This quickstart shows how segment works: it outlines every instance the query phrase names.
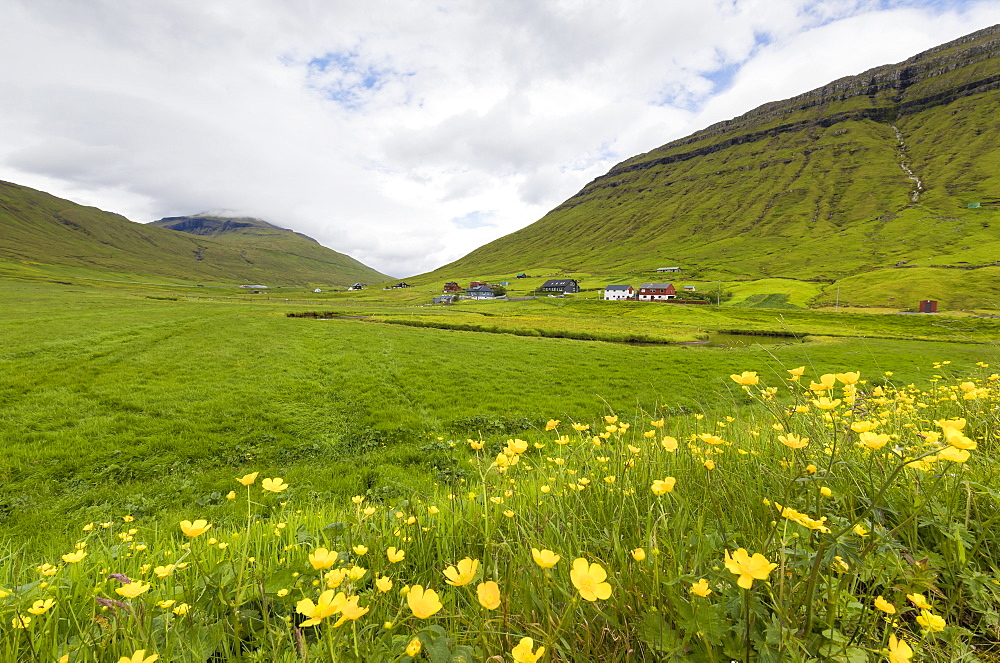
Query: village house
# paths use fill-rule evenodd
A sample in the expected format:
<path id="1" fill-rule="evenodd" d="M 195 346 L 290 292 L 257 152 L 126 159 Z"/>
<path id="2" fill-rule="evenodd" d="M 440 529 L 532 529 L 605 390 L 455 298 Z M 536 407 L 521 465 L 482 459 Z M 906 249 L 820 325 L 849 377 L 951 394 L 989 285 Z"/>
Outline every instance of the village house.
<path id="1" fill-rule="evenodd" d="M 571 294 L 580 292 L 578 281 L 571 279 L 550 279 L 543 283 L 539 290 L 541 292 L 556 294 Z"/>
<path id="2" fill-rule="evenodd" d="M 460 292 L 462 289 L 457 282 L 451 281 L 453 282 L 447 282 L 444 286 L 443 290 L 447 293 L 451 292 L 452 293 L 456 292 Z"/>
<path id="3" fill-rule="evenodd" d="M 469 289 L 481 286 L 488 286 L 489 284 L 485 282 L 477 281 L 471 281 L 470 284 Z"/>
<path id="4" fill-rule="evenodd" d="M 496 296 L 493 290 L 489 285 L 484 284 L 471 287 L 466 290 L 466 296 L 471 299 L 492 299 Z"/>
<path id="5" fill-rule="evenodd" d="M 676 298 L 676 290 L 673 284 L 665 283 L 645 283 L 640 286 L 638 297 L 638 301 L 664 301 Z"/>
<path id="6" fill-rule="evenodd" d="M 683 288 L 685 292 L 695 292 L 696 290 L 696 286 L 692 285 L 684 285 Z"/>
<path id="7" fill-rule="evenodd" d="M 666 272 L 673 273 L 677 273 L 681 272 L 681 267 L 662 267 L 656 269 L 656 272 L 661 273 Z"/>
<path id="8" fill-rule="evenodd" d="M 605 288 L 603 298 L 605 300 L 630 300 L 634 298 L 635 291 L 631 285 L 610 285 Z"/>

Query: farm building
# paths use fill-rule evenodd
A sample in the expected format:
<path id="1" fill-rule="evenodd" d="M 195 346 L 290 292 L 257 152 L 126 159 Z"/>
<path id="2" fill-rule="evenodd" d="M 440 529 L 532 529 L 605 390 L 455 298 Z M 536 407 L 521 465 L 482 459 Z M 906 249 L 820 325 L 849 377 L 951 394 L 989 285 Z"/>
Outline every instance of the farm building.
<path id="1" fill-rule="evenodd" d="M 580 292 L 578 281 L 571 279 L 550 279 L 543 283 L 538 291 L 556 294 L 570 294 Z"/>
<path id="2" fill-rule="evenodd" d="M 447 294 L 439 296 L 433 298 L 433 303 L 438 304 L 452 304 L 458 295 Z"/>
<path id="3" fill-rule="evenodd" d="M 665 272 L 672 273 L 677 273 L 681 272 L 681 267 L 662 267 L 656 269 L 656 272 L 661 273 Z"/>
<path id="4" fill-rule="evenodd" d="M 489 284 L 485 282 L 477 281 L 473 281 L 471 282 L 470 283 L 470 289 L 473 288 L 481 286 L 488 286 Z"/>
<path id="5" fill-rule="evenodd" d="M 445 284 L 443 289 L 445 293 L 452 292 L 452 293 L 461 291 L 462 289 L 457 282 L 452 281 Z"/>
<path id="6" fill-rule="evenodd" d="M 357 290 L 361 290 L 365 287 L 360 283 L 356 283 L 351 286 L 347 289 L 353 291 Z"/>
<path id="7" fill-rule="evenodd" d="M 605 288 L 603 298 L 605 300 L 630 300 L 634 298 L 635 291 L 631 285 L 610 285 Z"/>
<path id="8" fill-rule="evenodd" d="M 673 284 L 665 283 L 643 283 L 639 289 L 638 298 L 639 301 L 664 301 L 676 298 L 676 290 Z"/>
<path id="9" fill-rule="evenodd" d="M 692 285 L 686 285 L 682 287 L 685 292 L 695 292 L 696 290 L 696 286 Z"/>

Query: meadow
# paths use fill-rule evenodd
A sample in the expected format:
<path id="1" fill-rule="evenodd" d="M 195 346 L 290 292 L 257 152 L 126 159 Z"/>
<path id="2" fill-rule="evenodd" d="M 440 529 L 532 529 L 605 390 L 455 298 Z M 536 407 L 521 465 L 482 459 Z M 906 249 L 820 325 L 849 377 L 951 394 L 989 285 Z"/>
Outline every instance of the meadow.
<path id="1" fill-rule="evenodd" d="M 996 512 L 997 352 L 992 318 L 855 315 L 737 308 L 608 307 L 582 299 L 432 308 L 342 294 L 259 297 L 175 288 L 0 281 L 4 346 L 0 351 L 0 515 L 4 531 L 0 567 L 0 656 L 5 660 L 117 661 L 140 650 L 164 660 L 505 660 L 579 660 L 883 660 L 892 635 L 898 662 L 903 640 L 925 660 L 986 660 L 1000 638 Z M 493 327 L 589 330 L 598 335 L 633 329 L 676 341 L 726 329 L 795 332 L 809 337 L 735 348 L 635 344 L 383 324 L 376 320 L 465 324 L 486 318 Z M 288 313 L 332 309 L 345 318 L 327 320 L 288 318 Z M 887 439 L 866 445 L 857 425 Z M 966 447 L 968 461 L 946 457 Z"/>

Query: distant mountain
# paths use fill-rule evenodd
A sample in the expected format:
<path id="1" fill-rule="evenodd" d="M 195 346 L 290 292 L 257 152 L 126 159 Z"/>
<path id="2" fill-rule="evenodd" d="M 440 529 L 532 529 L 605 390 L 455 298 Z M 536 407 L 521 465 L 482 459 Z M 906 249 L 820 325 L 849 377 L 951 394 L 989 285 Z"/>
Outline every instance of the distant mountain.
<path id="1" fill-rule="evenodd" d="M 222 283 L 279 285 L 306 284 L 347 285 L 357 282 L 379 282 L 391 279 L 350 257 L 322 246 L 304 235 L 254 219 L 225 219 L 209 217 L 180 217 L 147 224 L 134 223 L 122 216 L 83 206 L 22 186 L 0 181 L 0 268 L 7 262 L 7 268 L 0 271 L 18 273 L 18 268 L 56 266 L 129 277 L 165 277 L 182 280 Z M 171 223 L 188 224 L 188 229 L 182 232 L 164 227 Z"/>
<path id="2" fill-rule="evenodd" d="M 660 267 L 683 267 L 686 275 L 710 278 L 838 278 L 884 268 L 944 265 L 969 268 L 1000 263 L 1000 28 L 993 26 L 920 54 L 898 64 L 879 67 L 787 100 L 774 102 L 622 162 L 530 226 L 487 244 L 433 274 L 440 275 L 502 274 L 523 271 L 644 272 Z"/>

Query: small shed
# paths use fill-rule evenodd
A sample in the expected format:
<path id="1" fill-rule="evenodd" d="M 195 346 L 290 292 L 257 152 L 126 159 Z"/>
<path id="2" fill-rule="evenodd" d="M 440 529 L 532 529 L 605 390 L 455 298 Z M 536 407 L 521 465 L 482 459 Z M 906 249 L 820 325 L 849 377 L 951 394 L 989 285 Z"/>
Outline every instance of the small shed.
<path id="1" fill-rule="evenodd" d="M 655 270 L 659 273 L 668 272 L 673 273 L 677 273 L 681 272 L 681 267 L 662 267 Z"/>
<path id="2" fill-rule="evenodd" d="M 937 308 L 938 302 L 934 300 L 922 300 L 919 304 L 919 312 L 924 313 L 937 313 Z"/>

